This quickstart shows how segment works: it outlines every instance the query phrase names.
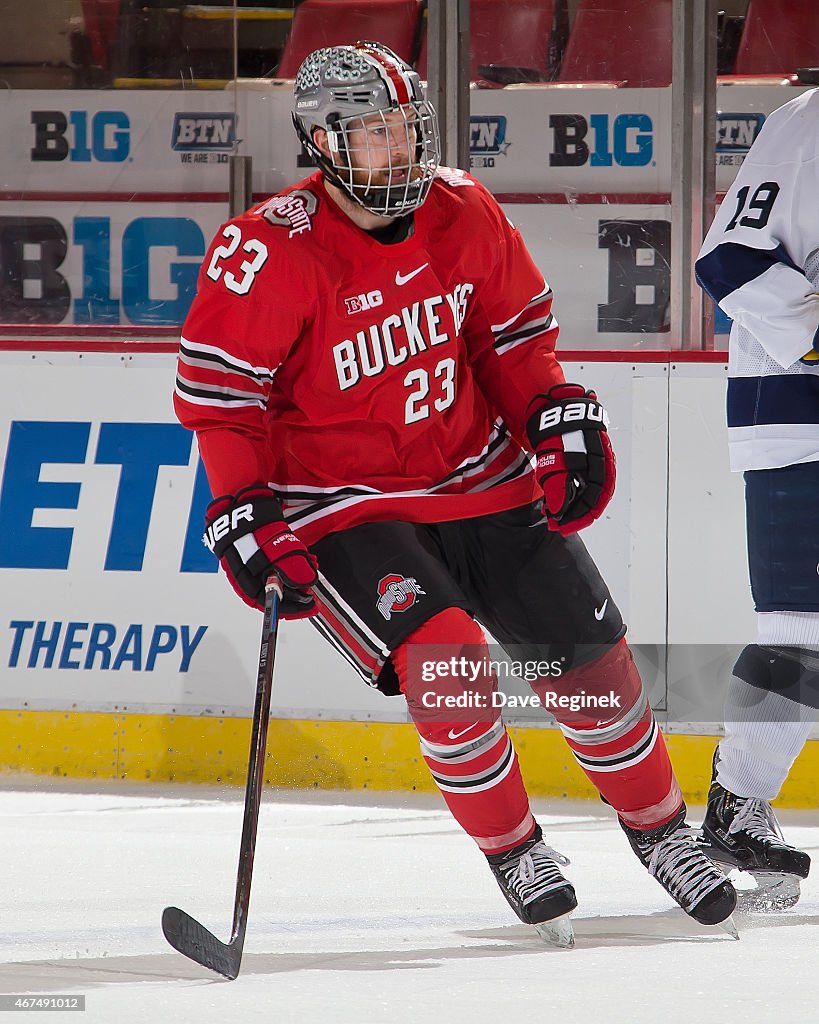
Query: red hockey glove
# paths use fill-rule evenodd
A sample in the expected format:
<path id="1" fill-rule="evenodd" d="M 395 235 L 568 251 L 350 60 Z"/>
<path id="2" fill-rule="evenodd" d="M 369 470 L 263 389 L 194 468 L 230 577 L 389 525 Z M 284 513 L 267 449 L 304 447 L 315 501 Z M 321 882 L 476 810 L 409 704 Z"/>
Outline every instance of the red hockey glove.
<path id="1" fill-rule="evenodd" d="M 245 603 L 259 610 L 263 610 L 266 579 L 274 572 L 280 580 L 283 588 L 281 617 L 287 619 L 307 617 L 316 613 L 315 603 L 310 590 L 317 580 L 317 559 L 290 529 L 283 516 L 280 504 L 269 488 L 257 485 L 242 490 L 235 496 L 228 495 L 217 498 L 208 507 L 203 542 L 218 557 L 231 585 Z"/>
<path id="2" fill-rule="evenodd" d="M 544 493 L 544 513 L 548 518 L 548 527 L 566 536 L 586 527 L 601 515 L 613 494 L 615 482 L 615 460 L 607 431 L 608 418 L 595 393 L 576 384 L 554 385 L 546 395 L 537 395 L 528 408 L 527 434 L 536 457 L 536 475 Z"/>

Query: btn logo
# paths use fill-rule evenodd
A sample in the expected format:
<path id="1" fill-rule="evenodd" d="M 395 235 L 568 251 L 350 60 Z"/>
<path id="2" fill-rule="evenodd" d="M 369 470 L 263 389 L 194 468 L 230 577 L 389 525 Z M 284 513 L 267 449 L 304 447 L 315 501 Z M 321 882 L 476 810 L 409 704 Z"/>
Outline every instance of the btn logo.
<path id="1" fill-rule="evenodd" d="M 640 167 L 650 165 L 653 159 L 653 122 L 647 114 L 619 114 L 611 120 L 608 114 L 591 114 L 588 119 L 581 114 L 555 114 L 550 116 L 549 125 L 553 132 L 553 145 L 549 160 L 550 166 L 563 167 L 577 167 L 589 164 L 593 167 L 609 167 L 613 165 L 624 167 Z"/>
<path id="2" fill-rule="evenodd" d="M 716 127 L 716 161 L 718 166 L 738 167 L 742 164 L 753 142 L 756 138 L 765 120 L 765 116 L 760 113 L 733 113 L 721 112 L 717 114 Z"/>
<path id="3" fill-rule="evenodd" d="M 493 116 L 475 116 L 470 118 L 470 167 L 495 167 L 495 157 L 506 154 L 510 145 L 506 138 L 507 128 L 507 117 L 500 115 Z"/>
<path id="4" fill-rule="evenodd" d="M 753 114 L 743 113 L 718 113 L 716 127 L 716 153 L 747 153 L 758 134 L 766 117 L 760 113 Z"/>
<path id="5" fill-rule="evenodd" d="M 123 163 L 130 156 L 130 123 L 127 114 L 121 111 L 103 110 L 93 113 L 83 110 L 70 112 L 37 110 L 31 112 L 31 122 L 34 128 L 34 145 L 30 152 L 31 160 L 37 162 L 59 162 L 69 159 L 73 162 Z"/>
<path id="6" fill-rule="evenodd" d="M 182 152 L 197 152 L 230 151 L 236 146 L 236 116 L 232 113 L 209 113 L 177 112 L 174 118 L 171 149 Z"/>

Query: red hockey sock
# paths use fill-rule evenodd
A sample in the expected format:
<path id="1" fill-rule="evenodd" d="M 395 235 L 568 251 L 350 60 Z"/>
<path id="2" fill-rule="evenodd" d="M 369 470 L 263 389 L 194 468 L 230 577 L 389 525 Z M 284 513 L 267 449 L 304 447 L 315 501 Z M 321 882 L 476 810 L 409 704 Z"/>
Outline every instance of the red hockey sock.
<path id="1" fill-rule="evenodd" d="M 567 673 L 560 679 L 539 680 L 535 688 L 545 705 L 550 707 L 578 763 L 601 794 L 627 825 L 640 829 L 654 828 L 670 820 L 681 808 L 682 798 L 668 755 L 663 736 L 655 720 L 627 643 L 624 639 L 599 658 Z M 549 706 L 545 690 L 559 690 L 560 694 L 583 696 L 614 694 L 619 700 L 620 707 L 585 707 L 575 711 Z"/>
<path id="2" fill-rule="evenodd" d="M 392 653 L 393 664 L 421 740 L 421 752 L 453 816 L 485 853 L 505 852 L 529 837 L 535 826 L 515 752 L 497 709 L 491 708 L 491 694 L 496 688 L 496 680 L 488 667 L 489 652 L 481 628 L 463 609 L 448 608 L 428 620 Z M 421 669 L 429 664 L 462 666 L 461 658 L 477 669 L 443 674 Z M 438 704 L 438 698 L 461 696 L 463 703 L 455 707 Z"/>

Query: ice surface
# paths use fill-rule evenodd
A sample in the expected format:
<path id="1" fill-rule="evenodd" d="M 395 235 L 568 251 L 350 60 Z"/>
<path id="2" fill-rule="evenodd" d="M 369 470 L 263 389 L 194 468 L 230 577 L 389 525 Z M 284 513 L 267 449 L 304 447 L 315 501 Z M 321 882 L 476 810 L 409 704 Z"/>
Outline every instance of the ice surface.
<path id="1" fill-rule="evenodd" d="M 70 1017 L 79 1024 L 121 1022 L 356 1024 L 567 1022 L 654 1024 L 814 1019 L 818 994 L 819 880 L 807 879 L 799 905 L 785 914 L 738 919 L 741 942 L 688 920 L 638 863 L 608 810 L 593 803 L 537 803 L 534 807 L 548 841 L 573 861 L 565 871 L 575 884 L 580 905 L 573 917 L 577 945 L 572 951 L 546 948 L 533 930 L 517 923 L 480 855 L 437 800 L 427 797 L 265 792 L 261 817 L 248 931 L 241 976 L 227 983 L 169 948 L 159 927 L 163 906 L 181 906 L 224 940 L 229 935 L 242 813 L 241 792 L 172 788 L 43 791 L 43 783 L 14 781 L 0 793 L 2 855 L 0 993 L 86 994 L 87 1010 Z M 788 839 L 815 855 L 819 844 L 819 823 L 814 812 L 782 814 Z M 33 1013 L 54 1023 L 67 1012 Z"/>

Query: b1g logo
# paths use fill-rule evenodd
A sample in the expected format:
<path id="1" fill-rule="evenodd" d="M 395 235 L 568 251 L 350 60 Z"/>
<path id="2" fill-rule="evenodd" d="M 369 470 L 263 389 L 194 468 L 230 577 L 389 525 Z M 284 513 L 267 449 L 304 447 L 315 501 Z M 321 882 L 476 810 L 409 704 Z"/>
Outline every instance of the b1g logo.
<path id="1" fill-rule="evenodd" d="M 653 123 L 647 114 L 618 114 L 611 122 L 608 114 L 591 114 L 588 119 L 581 114 L 554 114 L 549 117 L 549 126 L 553 132 L 553 145 L 549 160 L 550 166 L 563 167 L 577 167 L 589 164 L 593 167 L 609 167 L 613 165 L 624 167 L 640 167 L 649 165 L 653 159 Z"/>
<path id="2" fill-rule="evenodd" d="M 73 162 L 123 163 L 130 156 L 130 120 L 123 111 L 108 110 L 98 111 L 92 114 L 88 111 L 71 111 L 66 115 L 63 111 L 32 111 L 31 122 L 34 128 L 34 145 L 30 152 L 32 161 L 43 162 L 49 161 L 58 162 L 68 159 Z"/>
<path id="3" fill-rule="evenodd" d="M 199 224 L 186 217 L 136 217 L 121 229 L 110 217 L 75 217 L 65 225 L 51 216 L 6 217 L 0 216 L 0 275 L 3 319 L 10 323 L 60 324 L 73 309 L 75 322 L 86 324 L 119 324 L 124 317 L 133 324 L 180 324 L 184 319 L 195 294 L 198 269 L 207 246 Z M 157 249 L 171 255 L 163 276 L 155 271 Z"/>
<path id="4" fill-rule="evenodd" d="M 495 157 L 506 154 L 510 144 L 506 139 L 507 123 L 507 117 L 500 115 L 492 116 L 474 116 L 470 118 L 470 143 L 469 147 L 471 167 L 495 167 Z"/>
<path id="5" fill-rule="evenodd" d="M 420 587 L 415 578 L 406 578 L 399 574 L 388 574 L 379 581 L 377 589 L 380 596 L 376 605 L 377 609 L 384 618 L 389 620 L 393 613 L 406 611 L 415 603 L 417 595 L 423 595 L 427 593 Z"/>
<path id="6" fill-rule="evenodd" d="M 345 298 L 344 301 L 347 314 L 352 315 L 374 308 L 383 304 L 383 296 L 381 290 L 373 290 L 369 292 Z"/>

